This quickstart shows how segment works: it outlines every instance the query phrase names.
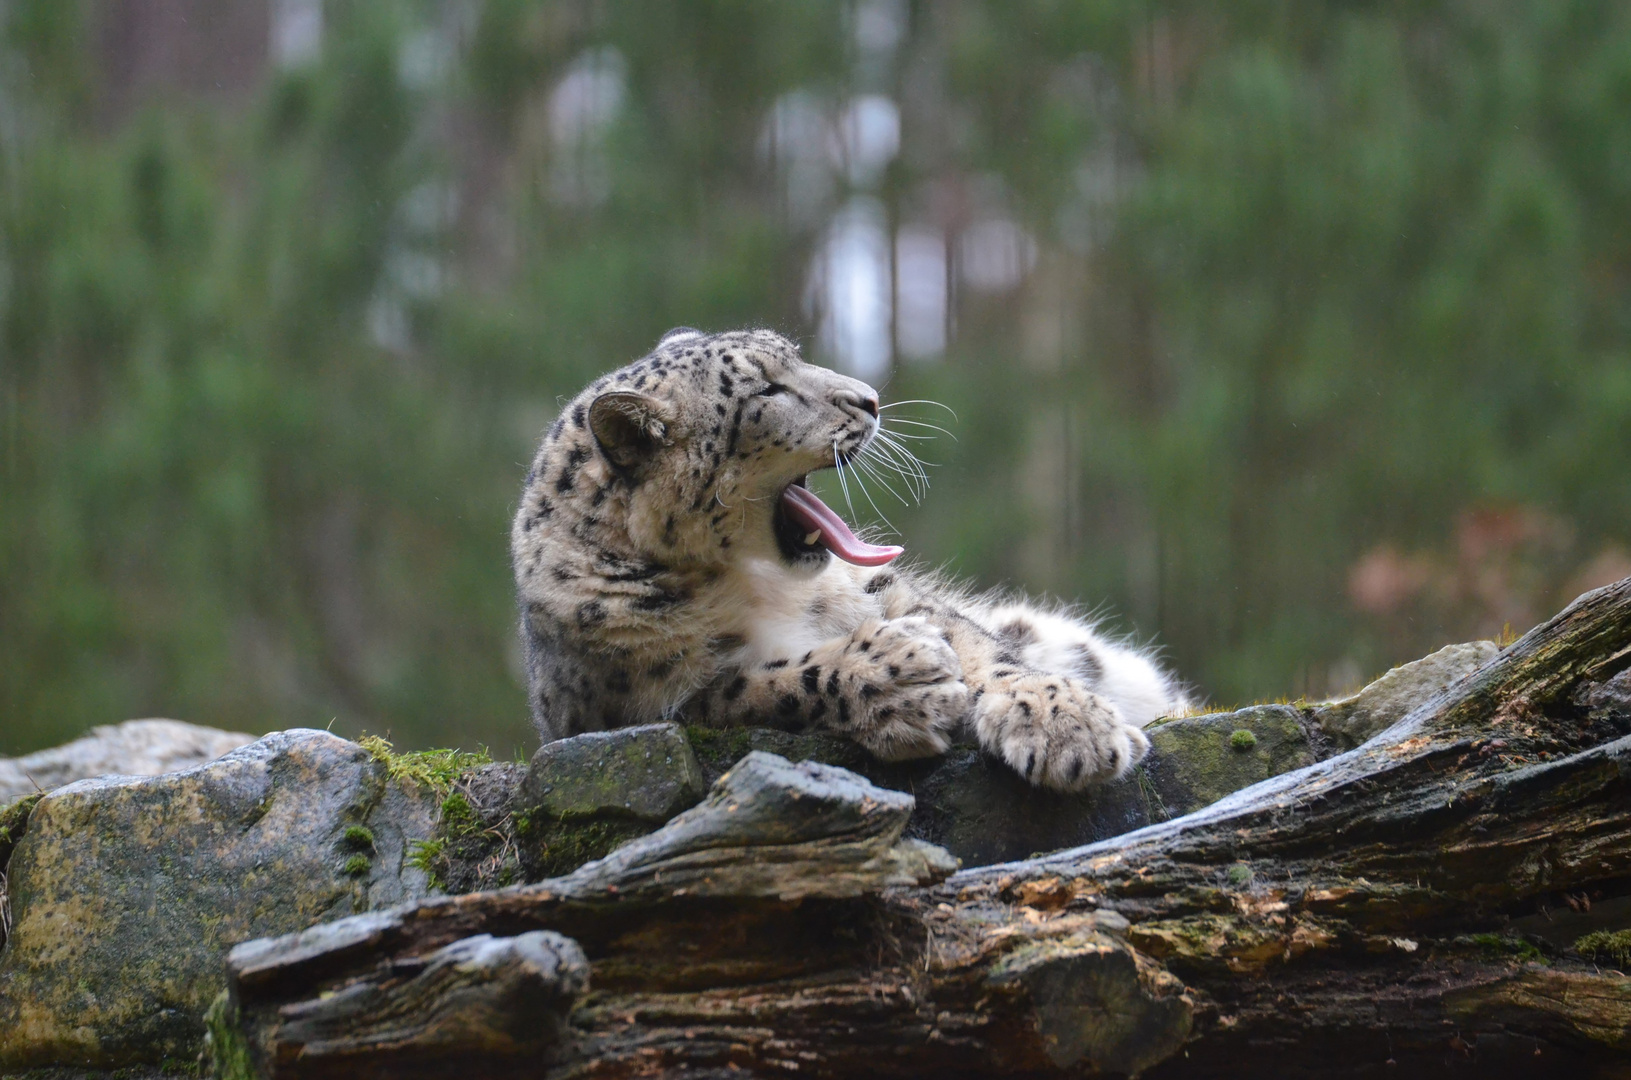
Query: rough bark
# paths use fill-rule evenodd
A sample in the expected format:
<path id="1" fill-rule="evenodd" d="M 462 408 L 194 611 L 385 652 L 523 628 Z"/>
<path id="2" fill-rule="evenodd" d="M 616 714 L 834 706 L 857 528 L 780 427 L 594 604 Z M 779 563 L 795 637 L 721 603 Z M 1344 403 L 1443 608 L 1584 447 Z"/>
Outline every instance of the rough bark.
<path id="1" fill-rule="evenodd" d="M 263 1075 L 320 1075 L 322 1063 L 291 1048 L 290 1022 L 323 996 L 388 982 L 460 940 L 550 930 L 576 941 L 590 966 L 590 989 L 571 1007 L 486 1003 L 485 1025 L 510 1031 L 519 1009 L 545 1026 L 566 1018 L 560 1039 L 518 1048 L 493 1039 L 415 1058 L 422 1071 L 468 1075 L 631 1076 L 691 1069 L 689 1075 L 1044 1075 L 1142 1072 L 1152 1076 L 1395 1075 L 1469 1067 L 1481 1075 L 1620 1074 L 1631 1057 L 1631 981 L 1570 951 L 1576 932 L 1631 924 L 1631 579 L 1588 595 L 1359 749 L 1248 788 L 1191 815 L 1104 842 L 1023 862 L 971 869 L 946 879 L 932 849 L 899 839 L 902 799 L 820 766 L 737 769 L 706 802 L 660 831 L 569 877 L 522 888 L 427 901 L 235 950 L 229 964 L 238 1027 Z M 376 1059 L 351 1055 L 352 1075 L 367 1075 Z"/>

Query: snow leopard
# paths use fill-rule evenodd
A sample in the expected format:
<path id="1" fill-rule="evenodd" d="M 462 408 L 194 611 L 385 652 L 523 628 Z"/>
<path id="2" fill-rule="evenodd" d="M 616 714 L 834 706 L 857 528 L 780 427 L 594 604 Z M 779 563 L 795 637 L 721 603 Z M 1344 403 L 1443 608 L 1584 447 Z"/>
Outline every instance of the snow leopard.
<path id="1" fill-rule="evenodd" d="M 717 727 L 759 725 L 840 733 L 886 762 L 937 755 L 966 733 L 1037 787 L 1067 792 L 1126 774 L 1149 750 L 1144 725 L 1186 707 L 1184 687 L 1149 655 L 1067 612 L 1000 594 L 981 594 L 896 562 L 903 548 L 864 541 L 807 486 L 811 473 L 855 462 L 880 435 L 880 395 L 864 382 L 805 361 L 792 341 L 766 328 L 710 334 L 683 327 L 666 334 L 646 357 L 598 378 L 562 408 L 532 460 L 511 532 L 531 712 L 543 740 L 666 720 Z"/>

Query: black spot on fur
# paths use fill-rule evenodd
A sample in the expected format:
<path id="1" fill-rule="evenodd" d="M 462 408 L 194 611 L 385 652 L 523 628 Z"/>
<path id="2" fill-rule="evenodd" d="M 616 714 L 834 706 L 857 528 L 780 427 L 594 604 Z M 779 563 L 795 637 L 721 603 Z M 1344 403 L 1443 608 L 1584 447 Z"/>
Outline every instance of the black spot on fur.
<path id="1" fill-rule="evenodd" d="M 588 629 L 598 626 L 604 622 L 607 616 L 605 605 L 600 600 L 590 600 L 580 605 L 577 611 L 577 621 L 579 628 Z"/>
<path id="2" fill-rule="evenodd" d="M 860 691 L 861 697 L 869 700 L 878 696 L 883 692 L 880 688 L 872 684 L 863 684 Z"/>
<path id="3" fill-rule="evenodd" d="M 786 667 L 789 662 L 787 659 L 779 659 L 766 663 L 764 666 L 765 670 L 775 670 Z"/>
<path id="4" fill-rule="evenodd" d="M 1068 778 L 1070 782 L 1074 783 L 1079 780 L 1084 767 L 1083 761 L 1078 757 L 1072 759 L 1068 771 Z"/>
<path id="5" fill-rule="evenodd" d="M 552 569 L 552 576 L 555 580 L 564 582 L 576 579 L 578 575 L 574 572 L 565 567 L 557 566 Z"/>
<path id="6" fill-rule="evenodd" d="M 586 408 L 585 404 L 580 402 L 574 408 L 571 415 L 574 426 L 580 429 L 586 427 Z"/>
<path id="7" fill-rule="evenodd" d="M 838 699 L 838 712 L 840 724 L 847 727 L 851 721 L 850 709 L 848 699 L 842 697 Z"/>
<path id="8" fill-rule="evenodd" d="M 1027 718 L 1032 717 L 1033 711 L 1029 703 L 1025 701 L 1021 700 L 1015 703 L 1020 710 Z"/>
<path id="9" fill-rule="evenodd" d="M 836 669 L 829 674 L 825 690 L 826 694 L 833 696 L 837 696 L 839 689 L 839 674 Z"/>
<path id="10" fill-rule="evenodd" d="M 818 598 L 809 605 L 808 612 L 809 616 L 813 618 L 819 619 L 825 616 L 829 609 L 829 601 L 825 598 Z"/>
<path id="11" fill-rule="evenodd" d="M 746 403 L 745 399 L 738 403 L 734 413 L 731 429 L 727 440 L 726 451 L 727 457 L 735 452 L 740 438 L 743 415 Z"/>
<path id="12" fill-rule="evenodd" d="M 683 603 L 690 598 L 688 593 L 682 590 L 657 589 L 640 597 L 633 602 L 633 607 L 638 610 L 645 611 L 654 611 L 663 610 Z"/>
<path id="13" fill-rule="evenodd" d="M 747 680 L 745 676 L 739 675 L 724 689 L 722 696 L 726 702 L 733 702 L 738 699 L 746 688 Z"/>
<path id="14" fill-rule="evenodd" d="M 816 699 L 810 712 L 810 719 L 813 721 L 818 720 L 826 714 L 829 705 L 825 699 Z"/>
<path id="15" fill-rule="evenodd" d="M 1018 644 L 1023 644 L 1033 641 L 1036 637 L 1035 628 L 1027 621 L 1022 618 L 1015 618 L 999 628 L 998 634 Z"/>
<path id="16" fill-rule="evenodd" d="M 655 562 L 621 563 L 621 568 L 613 570 L 609 568 L 603 575 L 605 580 L 613 582 L 626 582 L 647 580 L 665 571 L 667 567 L 663 564 Z"/>
<path id="17" fill-rule="evenodd" d="M 1020 658 L 1013 652 L 1004 650 L 997 653 L 994 661 L 999 664 L 1012 665 L 1017 665 L 1021 663 Z"/>
<path id="18" fill-rule="evenodd" d="M 812 694 L 818 693 L 821 671 L 819 666 L 813 665 L 804 669 L 801 675 L 802 684 L 806 692 Z"/>
<path id="19" fill-rule="evenodd" d="M 784 716 L 791 715 L 799 711 L 800 699 L 795 693 L 787 693 L 778 698 L 777 712 Z"/>
<path id="20" fill-rule="evenodd" d="M 876 595 L 886 589 L 895 582 L 894 574 L 885 573 L 876 575 L 865 584 L 864 591 L 868 594 Z"/>
<path id="21" fill-rule="evenodd" d="M 1085 643 L 1078 643 L 1071 649 L 1074 654 L 1073 666 L 1077 675 L 1087 682 L 1096 684 L 1102 677 L 1103 673 L 1102 662 L 1096 652 Z"/>
<path id="22" fill-rule="evenodd" d="M 708 642 L 708 648 L 711 652 L 726 651 L 738 648 L 745 644 L 745 639 L 742 635 L 728 634 L 711 638 Z"/>
<path id="23" fill-rule="evenodd" d="M 891 678 L 897 678 L 900 676 L 901 670 L 898 665 L 890 664 L 887 669 Z"/>

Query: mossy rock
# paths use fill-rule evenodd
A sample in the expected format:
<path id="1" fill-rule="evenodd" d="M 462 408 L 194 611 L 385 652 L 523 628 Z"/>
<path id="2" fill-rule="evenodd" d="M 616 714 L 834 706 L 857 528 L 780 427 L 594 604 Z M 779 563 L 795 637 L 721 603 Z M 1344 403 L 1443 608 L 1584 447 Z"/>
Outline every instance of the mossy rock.
<path id="1" fill-rule="evenodd" d="M 1312 707 L 1310 719 L 1312 725 L 1330 739 L 1338 751 L 1357 747 L 1402 719 L 1412 710 L 1492 660 L 1501 650 L 1492 640 L 1448 645 L 1423 658 L 1393 668 L 1351 696 Z"/>
<path id="2" fill-rule="evenodd" d="M 904 835 L 942 846 L 969 866 L 1019 859 L 1035 853 L 1079 845 L 1125 832 L 1162 818 L 1158 805 L 1152 803 L 1137 771 L 1126 779 L 1067 796 L 1034 788 L 1009 767 L 970 744 L 957 744 L 941 757 L 898 763 L 879 762 L 851 740 L 824 733 L 792 734 L 769 728 L 744 728 L 719 731 L 693 727 L 687 729 L 705 773 L 711 782 L 751 751 L 771 752 L 794 761 L 811 760 L 852 770 L 880 786 L 910 793 L 917 800 Z"/>
<path id="3" fill-rule="evenodd" d="M 585 734 L 544 744 L 534 755 L 509 807 L 522 869 L 528 881 L 567 874 L 584 863 L 602 857 L 630 839 L 647 834 L 701 800 L 707 789 L 704 773 L 683 731 L 674 724 L 656 724 Z"/>
<path id="4" fill-rule="evenodd" d="M 319 921 L 424 896 L 426 877 L 406 864 L 408 837 L 431 828 L 431 794 L 396 784 L 363 748 L 320 730 L 278 732 L 205 765 L 155 778 L 107 777 L 78 781 L 39 798 L 5 868 L 13 930 L 0 957 L 0 1073 L 49 1066 L 116 1068 L 196 1061 L 204 1033 L 204 1011 L 224 985 L 223 954 L 238 941 L 293 932 Z M 371 841 L 359 851 L 360 827 Z"/>
<path id="5" fill-rule="evenodd" d="M 1231 793 L 1281 773 L 1313 764 L 1317 759 L 1301 709 L 1291 705 L 1269 704 L 1229 712 L 1174 719 L 1146 729 L 1152 749 L 1143 766 L 1167 814 L 1178 816 L 1211 803 Z"/>

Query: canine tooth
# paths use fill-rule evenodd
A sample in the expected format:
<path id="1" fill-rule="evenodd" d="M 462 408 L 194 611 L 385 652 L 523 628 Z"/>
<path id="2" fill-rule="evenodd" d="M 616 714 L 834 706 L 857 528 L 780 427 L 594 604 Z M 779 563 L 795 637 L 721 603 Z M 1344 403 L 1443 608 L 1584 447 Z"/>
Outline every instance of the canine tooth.
<path id="1" fill-rule="evenodd" d="M 815 530 L 805 536 L 802 542 L 807 546 L 814 546 L 821 538 L 822 534 L 820 530 Z"/>

